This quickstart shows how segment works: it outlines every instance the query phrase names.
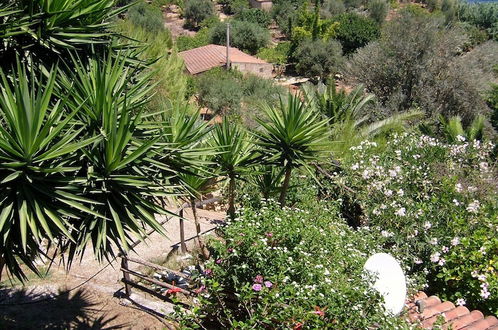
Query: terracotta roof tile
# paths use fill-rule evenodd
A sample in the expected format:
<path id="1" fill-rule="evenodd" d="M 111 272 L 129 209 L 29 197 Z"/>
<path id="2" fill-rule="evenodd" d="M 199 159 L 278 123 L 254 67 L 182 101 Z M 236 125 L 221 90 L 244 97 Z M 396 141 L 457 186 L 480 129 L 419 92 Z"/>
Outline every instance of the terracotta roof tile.
<path id="1" fill-rule="evenodd" d="M 406 303 L 408 318 L 412 323 L 418 323 L 423 329 L 432 329 L 435 322 L 442 317 L 445 322 L 442 329 L 465 330 L 485 330 L 498 329 L 498 319 L 494 316 L 490 316 L 484 317 L 483 313 L 475 310 L 471 312 L 465 307 L 461 306 L 456 307 L 453 303 L 447 301 L 443 302 L 436 296 L 427 297 L 424 292 L 419 292 Z"/>
<path id="2" fill-rule="evenodd" d="M 190 74 L 196 74 L 221 66 L 226 65 L 226 47 L 218 45 L 211 44 L 178 53 L 184 60 L 186 67 Z M 230 47 L 229 58 L 231 62 L 244 63 L 251 63 L 268 64 L 268 63 L 260 59 L 247 54 L 234 47 Z"/>

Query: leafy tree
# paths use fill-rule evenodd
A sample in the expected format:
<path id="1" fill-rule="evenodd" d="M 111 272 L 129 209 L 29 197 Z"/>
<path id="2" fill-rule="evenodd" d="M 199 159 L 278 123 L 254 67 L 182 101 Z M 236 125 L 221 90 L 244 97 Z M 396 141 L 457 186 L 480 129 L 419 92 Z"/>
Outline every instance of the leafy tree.
<path id="1" fill-rule="evenodd" d="M 293 169 L 303 166 L 307 168 L 309 163 L 318 159 L 325 150 L 326 143 L 329 135 L 328 128 L 328 120 L 324 120 L 320 118 L 320 114 L 309 107 L 296 96 L 289 95 L 287 102 L 281 99 L 280 106 L 276 107 L 266 107 L 267 121 L 258 117 L 257 121 L 261 126 L 261 130 L 255 131 L 263 157 L 267 163 L 278 165 L 285 174 L 284 179 L 279 198 L 280 205 L 284 208 L 291 175 Z"/>
<path id="2" fill-rule="evenodd" d="M 323 79 L 337 71 L 342 61 L 342 49 L 340 43 L 334 40 L 325 41 L 319 40 L 311 41 L 313 40 L 305 40 L 297 48 L 293 56 L 296 62 L 295 66 L 296 72 L 307 77 L 313 78 L 317 77 Z"/>
<path id="3" fill-rule="evenodd" d="M 211 0 L 189 0 L 185 2 L 185 7 L 183 13 L 186 20 L 186 26 L 194 28 L 198 28 L 201 22 L 215 15 L 214 6 Z"/>
<path id="4" fill-rule="evenodd" d="M 215 69 L 201 75 L 198 79 L 196 84 L 197 86 L 198 96 L 201 104 L 207 107 L 216 113 L 221 114 L 226 114 L 236 112 L 240 109 L 240 104 L 243 97 L 243 91 L 233 74 L 222 69 Z"/>
<path id="5" fill-rule="evenodd" d="M 239 12 L 235 17 L 235 19 L 241 21 L 245 21 L 257 24 L 263 28 L 267 28 L 271 21 L 271 17 L 269 13 L 266 11 L 259 9 L 255 8 L 251 8 L 249 9 L 245 9 Z"/>
<path id="6" fill-rule="evenodd" d="M 371 19 L 354 13 L 347 13 L 338 16 L 336 19 L 339 24 L 336 30 L 336 37 L 341 43 L 344 53 L 347 54 L 353 53 L 357 49 L 366 45 L 370 42 L 380 37 L 380 29 L 378 23 Z"/>
<path id="7" fill-rule="evenodd" d="M 270 37 L 268 30 L 255 23 L 244 21 L 232 20 L 230 23 L 230 45 L 241 50 L 246 51 L 252 54 L 256 54 L 259 49 L 266 46 L 269 43 Z M 226 45 L 226 23 L 221 23 L 212 29 L 211 36 L 211 42 L 215 44 Z"/>
<path id="8" fill-rule="evenodd" d="M 490 107 L 492 110 L 492 112 L 490 120 L 493 127 L 498 131 L 498 84 L 492 84 L 491 89 L 488 93 L 487 102 Z"/>
<path id="9" fill-rule="evenodd" d="M 476 114 L 489 111 L 479 95 L 479 76 L 484 75 L 479 68 L 482 64 L 472 62 L 472 54 L 460 58 L 458 50 L 464 45 L 465 38 L 458 30 L 447 28 L 441 20 L 429 17 L 406 14 L 399 19 L 386 25 L 383 34 L 383 38 L 378 42 L 371 43 L 354 54 L 346 70 L 350 78 L 365 85 L 368 90 L 376 95 L 381 103 L 386 106 L 391 113 L 406 110 L 418 105 L 431 117 L 436 118 L 440 113 L 448 117 L 460 115 L 465 125 L 469 123 Z M 487 53 L 482 59 L 495 56 Z"/>
<path id="10" fill-rule="evenodd" d="M 252 164 L 253 156 L 253 141 L 244 129 L 240 126 L 234 123 L 230 123 L 225 116 L 222 123 L 215 126 L 212 132 L 211 146 L 216 153 L 214 157 L 214 161 L 219 168 L 222 174 L 227 176 L 228 180 L 228 194 L 229 204 L 228 213 L 232 220 L 235 218 L 235 206 L 236 180 L 251 170 L 248 165 Z"/>

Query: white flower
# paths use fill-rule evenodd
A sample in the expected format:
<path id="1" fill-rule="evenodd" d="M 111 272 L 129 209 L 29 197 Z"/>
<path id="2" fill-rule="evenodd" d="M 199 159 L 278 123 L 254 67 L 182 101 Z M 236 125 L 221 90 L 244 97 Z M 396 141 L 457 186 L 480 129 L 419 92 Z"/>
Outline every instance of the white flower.
<path id="1" fill-rule="evenodd" d="M 486 275 L 482 274 L 480 275 L 477 276 L 477 277 L 479 281 L 484 281 L 482 282 L 486 281 L 487 277 Z"/>
<path id="2" fill-rule="evenodd" d="M 455 186 L 455 190 L 458 192 L 462 192 L 463 189 L 461 184 L 459 183 L 458 182 Z"/>
<path id="3" fill-rule="evenodd" d="M 460 142 L 463 142 L 467 139 L 465 137 L 461 135 L 457 135 L 456 138 L 456 140 Z"/>
<path id="4" fill-rule="evenodd" d="M 460 204 L 458 200 L 454 199 L 453 198 L 453 203 L 457 206 L 461 205 Z"/>
<path id="5" fill-rule="evenodd" d="M 453 246 L 457 246 L 460 242 L 460 241 L 459 237 L 456 237 L 451 240 L 451 245 Z"/>
<path id="6" fill-rule="evenodd" d="M 369 171 L 366 169 L 365 169 L 362 174 L 363 179 L 368 179 L 370 176 L 370 171 Z"/>
<path id="7" fill-rule="evenodd" d="M 483 245 L 479 250 L 484 256 L 486 253 L 486 249 Z"/>
<path id="8" fill-rule="evenodd" d="M 437 263 L 441 266 L 443 266 L 445 263 L 446 262 L 444 258 L 440 258 L 439 262 Z"/>
<path id="9" fill-rule="evenodd" d="M 473 186 L 470 186 L 466 189 L 470 192 L 474 192 L 477 191 L 477 188 Z"/>
<path id="10" fill-rule="evenodd" d="M 394 170 L 389 170 L 388 173 L 389 171 L 389 176 L 394 177 L 398 176 L 397 175 L 397 172 Z"/>
<path id="11" fill-rule="evenodd" d="M 438 252 L 435 253 L 430 256 L 431 263 L 432 262 L 437 263 L 439 261 L 440 257 L 440 253 Z"/>
<path id="12" fill-rule="evenodd" d="M 414 263 L 417 264 L 421 264 L 422 262 L 422 260 L 416 257 L 414 259 Z"/>
<path id="13" fill-rule="evenodd" d="M 480 202 L 478 200 L 474 200 L 474 201 L 470 203 L 466 209 L 469 213 L 478 213 L 478 211 L 480 207 Z"/>
<path id="14" fill-rule="evenodd" d="M 404 193 L 403 189 L 399 189 L 397 193 L 399 196 L 403 196 L 404 194 Z"/>
<path id="15" fill-rule="evenodd" d="M 424 229 L 428 230 L 429 229 L 433 226 L 432 225 L 430 222 L 425 222 L 424 225 Z"/>
<path id="16" fill-rule="evenodd" d="M 389 197 L 392 196 L 392 192 L 393 194 L 392 190 L 389 189 L 384 192 L 385 196 Z"/>
<path id="17" fill-rule="evenodd" d="M 389 232 L 390 231 L 383 230 L 381 233 L 382 236 L 385 237 L 389 237 L 393 236 L 393 233 Z"/>
<path id="18" fill-rule="evenodd" d="M 356 163 L 352 165 L 351 169 L 353 170 L 357 170 L 359 168 L 359 164 L 357 163 Z"/>
<path id="19" fill-rule="evenodd" d="M 486 290 L 488 289 L 482 289 L 480 294 L 483 299 L 488 299 L 490 295 L 491 295 L 489 291 Z"/>
<path id="20" fill-rule="evenodd" d="M 438 244 L 438 240 L 437 238 L 433 238 L 428 242 L 432 245 L 436 245 Z"/>
<path id="21" fill-rule="evenodd" d="M 445 253 L 447 253 L 449 250 L 449 248 L 445 246 L 442 247 L 442 252 Z"/>
<path id="22" fill-rule="evenodd" d="M 394 215 L 401 216 L 405 216 L 406 214 L 406 209 L 403 207 L 402 207 L 394 213 L 396 214 Z"/>
<path id="23" fill-rule="evenodd" d="M 456 305 L 461 306 L 462 306 L 466 305 L 466 301 L 462 298 L 459 298 L 458 300 L 457 298 Z"/>

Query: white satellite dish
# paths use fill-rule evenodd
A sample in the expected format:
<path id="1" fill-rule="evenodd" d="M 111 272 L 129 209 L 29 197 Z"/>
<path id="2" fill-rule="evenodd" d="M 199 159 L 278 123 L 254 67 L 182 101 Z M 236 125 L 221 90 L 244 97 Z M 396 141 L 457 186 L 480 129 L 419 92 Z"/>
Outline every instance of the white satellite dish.
<path id="1" fill-rule="evenodd" d="M 367 271 L 377 278 L 372 287 L 379 292 L 383 297 L 385 302 L 384 305 L 387 311 L 395 315 L 399 314 L 402 310 L 405 304 L 406 296 L 407 292 L 405 276 L 397 260 L 390 255 L 385 253 L 378 253 L 371 256 L 364 265 L 364 270 Z"/>

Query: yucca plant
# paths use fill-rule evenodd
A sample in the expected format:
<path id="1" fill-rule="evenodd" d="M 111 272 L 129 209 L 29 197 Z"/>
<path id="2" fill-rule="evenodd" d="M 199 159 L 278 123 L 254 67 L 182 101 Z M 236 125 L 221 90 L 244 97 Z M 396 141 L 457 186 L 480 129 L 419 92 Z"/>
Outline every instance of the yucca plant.
<path id="1" fill-rule="evenodd" d="M 271 165 L 263 165 L 255 168 L 253 173 L 249 178 L 249 182 L 253 185 L 258 188 L 262 195 L 264 199 L 268 199 L 279 191 L 282 184 L 282 180 L 284 172 L 281 169 Z"/>
<path id="2" fill-rule="evenodd" d="M 114 6 L 114 0 L 22 0 L 10 1 L 9 5 L 0 10 L 0 18 L 2 22 L 4 40 L 3 45 L 5 51 L 3 61 L 9 60 L 8 55 L 12 60 L 12 55 L 21 56 L 28 54 L 46 62 L 57 60 L 66 56 L 68 50 L 82 50 L 91 51 L 91 46 L 110 42 L 112 34 L 108 29 L 114 17 L 126 10 L 128 6 L 118 8 Z"/>
<path id="3" fill-rule="evenodd" d="M 9 77 L 1 72 L 0 115 L 0 273 L 5 263 L 11 275 L 25 280 L 25 275 L 20 264 L 23 263 L 36 273 L 33 260 L 39 253 L 39 247 L 43 239 L 63 241 L 64 240 L 75 241 L 74 230 L 82 216 L 96 214 L 88 208 L 92 203 L 81 196 L 82 189 L 79 184 L 78 173 L 79 169 L 78 158 L 79 151 L 89 145 L 101 141 L 100 135 L 90 136 L 80 136 L 83 129 L 74 119 L 81 107 L 68 108 L 65 100 L 53 100 L 53 91 L 56 79 L 57 68 L 50 69 L 46 78 L 38 77 L 18 62 L 13 75 Z"/>
<path id="4" fill-rule="evenodd" d="M 82 104 L 81 109 L 77 116 L 85 128 L 83 134 L 93 134 L 97 132 L 103 136 L 102 140 L 82 149 L 83 154 L 81 173 L 86 179 L 83 197 L 94 202 L 91 210 L 100 216 L 85 217 L 78 231 L 78 245 L 71 246 L 71 256 L 79 252 L 83 253 L 87 243 L 91 242 L 97 258 L 113 256 L 115 248 L 125 253 L 133 240 L 142 238 L 146 227 L 153 228 L 163 234 L 163 229 L 155 218 L 155 214 L 168 214 L 160 205 L 160 199 L 173 192 L 173 188 L 168 181 L 159 175 L 161 171 L 157 164 L 149 162 L 149 158 L 156 152 L 160 152 L 165 147 L 158 144 L 159 136 L 152 136 L 143 131 L 141 111 L 151 90 L 149 82 L 149 74 L 143 74 L 140 67 L 133 66 L 127 60 L 127 54 L 115 54 L 109 53 L 103 58 L 92 57 L 83 63 L 75 59 L 73 74 L 62 76 L 58 93 L 70 92 L 70 105 Z"/>
<path id="5" fill-rule="evenodd" d="M 309 169 L 308 164 L 316 160 L 325 152 L 329 135 L 328 124 L 328 119 L 322 119 L 319 113 L 300 100 L 298 96 L 294 96 L 289 94 L 287 102 L 281 99 L 279 107 L 272 107 L 268 106 L 265 108 L 268 119 L 267 121 L 259 118 L 257 120 L 261 126 L 261 130 L 255 131 L 262 154 L 265 161 L 270 164 L 275 164 L 281 167 L 285 172 L 284 179 L 279 199 L 281 206 L 285 206 L 285 200 L 290 181 L 292 169 L 303 166 Z"/>
<path id="6" fill-rule="evenodd" d="M 214 161 L 220 170 L 222 175 L 226 175 L 228 179 L 228 199 L 229 203 L 228 214 L 233 220 L 235 217 L 235 191 L 236 179 L 251 171 L 250 167 L 254 159 L 254 142 L 251 137 L 242 127 L 235 123 L 230 123 L 226 116 L 222 122 L 214 127 L 212 134 L 211 145 L 216 153 L 214 157 Z"/>

